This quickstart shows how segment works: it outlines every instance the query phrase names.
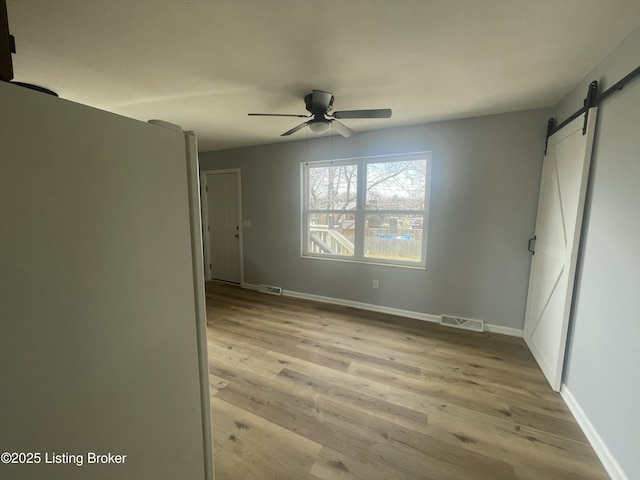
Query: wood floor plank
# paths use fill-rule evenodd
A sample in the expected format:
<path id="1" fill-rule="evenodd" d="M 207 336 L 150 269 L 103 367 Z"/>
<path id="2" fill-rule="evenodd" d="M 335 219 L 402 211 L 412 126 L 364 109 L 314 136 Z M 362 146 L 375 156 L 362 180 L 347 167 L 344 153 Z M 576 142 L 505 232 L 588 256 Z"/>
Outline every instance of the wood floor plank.
<path id="1" fill-rule="evenodd" d="M 293 479 L 306 478 L 321 449 L 322 445 L 307 439 L 258 416 L 257 416 L 215 397 L 212 401 L 212 414 L 222 419 L 220 423 L 221 428 L 230 431 L 229 435 L 216 451 L 215 455 L 222 457 L 227 457 L 226 463 L 233 464 L 236 469 L 241 464 L 246 472 L 244 476 L 250 478 L 289 478 Z"/>
<path id="2" fill-rule="evenodd" d="M 409 426 L 419 431 L 422 426 L 427 424 L 428 416 L 420 412 L 397 405 L 387 401 L 384 397 L 374 394 L 368 394 L 362 391 L 358 391 L 325 379 L 311 377 L 285 368 L 278 376 L 281 381 L 296 385 L 301 389 L 306 389 L 314 392 L 314 400 L 318 408 L 322 411 L 340 408 L 350 408 L 357 411 L 366 411 L 370 417 Z"/>
<path id="3" fill-rule="evenodd" d="M 311 473 L 324 480 L 380 480 L 399 479 L 396 469 L 390 469 L 377 464 L 373 464 L 357 460 L 350 456 L 324 446 L 311 469 Z"/>
<path id="4" fill-rule="evenodd" d="M 499 417 L 510 416 L 510 406 L 501 396 L 476 390 L 469 383 L 462 383 L 453 378 L 448 381 L 439 376 L 436 381 L 429 377 L 415 379 L 397 374 L 386 377 L 385 382 L 397 390 L 402 390 L 416 394 L 422 397 L 426 397 L 436 402 L 456 405 L 477 412 Z M 383 374 L 380 369 L 362 365 L 352 364 L 349 371 L 359 376 L 373 380 L 382 378 Z"/>
<path id="5" fill-rule="evenodd" d="M 341 358 L 331 354 L 330 352 L 316 351 L 300 348 L 299 345 L 293 346 L 286 344 L 272 343 L 267 339 L 263 339 L 246 331 L 235 331 L 231 328 L 226 330 L 226 324 L 219 327 L 216 322 L 216 338 L 222 337 L 233 342 L 262 348 L 263 351 L 280 353 L 289 356 L 337 370 L 346 371 L 351 363 L 348 358 Z"/>
<path id="6" fill-rule="evenodd" d="M 609 478 L 561 397 L 551 390 L 521 339 L 494 334 L 462 331 L 412 319 L 287 297 L 266 295 L 213 281 L 207 284 L 208 343 L 216 476 L 217 480 L 272 479 L 309 479 L 542 480 L 605 480 Z"/>
<path id="7" fill-rule="evenodd" d="M 209 381 L 210 393 L 211 395 L 215 395 L 220 388 L 224 388 L 228 383 L 227 381 L 221 378 L 211 374 L 209 374 Z"/>
<path id="8" fill-rule="evenodd" d="M 499 460 L 491 459 L 460 446 L 445 444 L 430 436 L 394 422 L 374 417 L 367 411 L 342 404 L 325 409 L 326 416 L 335 424 L 351 424 L 353 429 L 360 430 L 363 437 L 371 439 L 370 451 L 367 457 L 388 468 L 394 467 L 400 475 L 409 478 L 433 478 L 441 480 L 467 478 L 471 477 L 488 480 L 498 478 L 510 480 L 515 478 L 513 467 Z"/>
<path id="9" fill-rule="evenodd" d="M 261 347 L 234 340 L 225 339 L 225 337 L 218 336 L 214 339 L 208 339 L 208 349 L 214 349 L 219 352 L 218 358 L 233 363 L 240 364 L 248 370 L 267 377 L 272 377 L 278 374 L 282 368 L 281 364 L 267 357 L 269 351 Z"/>
<path id="10" fill-rule="evenodd" d="M 353 361 L 361 361 L 364 363 L 372 363 L 378 365 L 383 365 L 387 368 L 401 373 L 406 376 L 412 376 L 418 378 L 421 374 L 421 370 L 419 366 L 408 365 L 402 362 L 396 361 L 395 355 L 379 356 L 352 350 L 339 346 L 303 339 L 296 347 L 311 351 L 321 355 L 340 359 L 348 365 Z"/>
<path id="11" fill-rule="evenodd" d="M 512 466 L 527 468 L 538 465 L 545 465 L 555 472 L 564 472 L 581 471 L 584 479 L 600 479 L 603 471 L 589 444 L 572 441 L 548 433 L 511 424 L 508 420 L 492 422 L 474 422 L 463 416 L 464 412 L 429 414 L 429 435 L 443 442 L 456 445 L 463 444 L 466 448 L 488 457 L 502 460 L 508 458 Z M 593 471 L 596 475 L 592 476 Z"/>
<path id="12" fill-rule="evenodd" d="M 318 380 L 332 386 L 340 387 L 353 393 L 361 393 L 372 396 L 382 398 L 389 392 L 389 386 L 382 383 L 371 381 L 367 378 L 355 376 L 341 370 L 319 367 L 317 364 L 279 353 L 275 352 L 269 352 L 266 356 L 272 358 L 281 366 L 281 370 L 277 375 L 282 376 L 284 372 L 288 372 L 287 378 L 291 379 L 296 378 L 295 375 L 306 378 L 309 386 L 314 385 Z"/>

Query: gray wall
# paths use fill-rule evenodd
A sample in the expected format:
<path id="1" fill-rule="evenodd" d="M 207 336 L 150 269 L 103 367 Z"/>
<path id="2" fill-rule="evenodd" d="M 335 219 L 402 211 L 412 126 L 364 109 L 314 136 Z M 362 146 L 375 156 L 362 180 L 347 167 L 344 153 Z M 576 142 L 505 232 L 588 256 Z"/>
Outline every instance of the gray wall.
<path id="1" fill-rule="evenodd" d="M 526 248 L 528 238 L 533 235 L 547 118 L 552 114 L 547 109 L 521 112 L 362 133 L 347 139 L 341 137 L 323 138 L 204 153 L 200 154 L 201 170 L 241 167 L 243 219 L 252 220 L 252 228 L 244 230 L 244 283 L 277 285 L 289 290 L 435 315 L 443 313 L 481 319 L 488 323 L 518 329 L 523 327 L 530 258 Z M 410 269 L 308 259 L 300 257 L 300 164 L 305 161 L 419 151 L 433 151 L 426 270 Z M 379 279 L 380 289 L 372 289 L 372 279 Z"/>
<path id="2" fill-rule="evenodd" d="M 637 370 L 640 365 L 640 249 L 640 138 L 640 77 L 600 105 L 594 149 L 591 184 L 587 196 L 581 258 L 579 265 L 573 321 L 571 327 L 564 382 L 628 478 L 640 478 L 640 457 L 637 450 L 638 440 L 640 385 Z M 590 81 L 599 79 L 604 90 L 640 65 L 640 28 L 580 83 L 555 110 L 560 120 L 580 107 Z"/>

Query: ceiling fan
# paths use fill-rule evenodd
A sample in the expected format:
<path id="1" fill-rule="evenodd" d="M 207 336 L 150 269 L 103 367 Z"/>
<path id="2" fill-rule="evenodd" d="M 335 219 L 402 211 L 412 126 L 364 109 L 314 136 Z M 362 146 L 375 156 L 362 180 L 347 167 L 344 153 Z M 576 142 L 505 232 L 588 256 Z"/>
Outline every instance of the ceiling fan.
<path id="1" fill-rule="evenodd" d="M 334 96 L 329 92 L 318 90 L 313 90 L 312 93 L 305 95 L 304 100 L 306 109 L 310 115 L 286 114 L 249 113 L 248 116 L 277 116 L 307 118 L 311 119 L 283 133 L 281 136 L 288 136 L 298 131 L 307 126 L 315 133 L 323 133 L 332 128 L 336 132 L 345 137 L 349 137 L 356 132 L 337 120 L 342 119 L 379 118 L 390 118 L 392 113 L 391 109 L 356 110 L 336 111 L 330 114 L 333 106 Z"/>

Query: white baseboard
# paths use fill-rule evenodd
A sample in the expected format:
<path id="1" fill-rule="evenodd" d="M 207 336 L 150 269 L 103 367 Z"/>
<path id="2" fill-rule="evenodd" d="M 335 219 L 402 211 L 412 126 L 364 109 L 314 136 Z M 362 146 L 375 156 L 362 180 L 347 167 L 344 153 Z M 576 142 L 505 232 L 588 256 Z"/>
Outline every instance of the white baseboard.
<path id="1" fill-rule="evenodd" d="M 353 301 L 337 298 L 299 292 L 283 289 L 282 295 L 291 297 L 344 306 L 405 317 L 425 321 L 436 323 L 440 323 L 440 316 L 407 310 Z M 501 334 L 518 337 L 523 337 L 523 331 L 524 330 L 484 323 L 485 331 L 493 333 Z M 242 287 L 253 290 L 257 290 L 258 286 L 250 284 L 243 284 Z"/>
<path id="2" fill-rule="evenodd" d="M 400 309 L 347 300 L 336 298 L 298 292 L 287 290 L 283 290 L 283 295 L 304 299 L 350 307 L 394 315 L 426 321 L 440 323 L 440 317 L 438 316 Z"/>
<path id="3" fill-rule="evenodd" d="M 518 329 L 511 327 L 507 327 L 499 325 L 485 323 L 484 326 L 485 331 L 493 333 L 501 334 L 511 336 L 522 338 L 523 336 L 523 329 Z"/>
<path id="4" fill-rule="evenodd" d="M 600 436 L 575 398 L 571 393 L 567 386 L 563 384 L 560 391 L 562 397 L 575 418 L 604 467 L 612 480 L 630 480 L 612 455 L 603 439 Z"/>

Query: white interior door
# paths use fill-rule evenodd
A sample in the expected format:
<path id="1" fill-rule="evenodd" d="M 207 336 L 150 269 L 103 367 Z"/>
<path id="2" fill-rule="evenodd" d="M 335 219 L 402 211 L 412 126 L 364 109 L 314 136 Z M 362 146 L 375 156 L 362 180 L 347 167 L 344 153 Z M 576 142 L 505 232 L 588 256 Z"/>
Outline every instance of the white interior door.
<path id="1" fill-rule="evenodd" d="M 554 390 L 559 391 L 561 383 L 577 258 L 596 118 L 597 108 L 590 108 L 586 131 L 583 135 L 584 116 L 580 116 L 549 138 L 546 155 L 544 159 L 535 233 L 535 252 L 532 258 L 524 331 L 524 338 L 540 367 Z"/>
<path id="2" fill-rule="evenodd" d="M 205 188 L 207 211 L 207 217 L 204 222 L 207 226 L 206 239 L 208 250 L 208 279 L 219 280 L 235 283 L 241 283 L 242 279 L 241 258 L 241 243 L 239 181 L 239 171 L 222 171 L 220 172 L 210 172 L 205 175 Z"/>

